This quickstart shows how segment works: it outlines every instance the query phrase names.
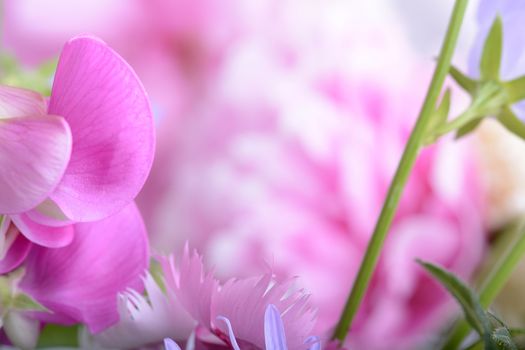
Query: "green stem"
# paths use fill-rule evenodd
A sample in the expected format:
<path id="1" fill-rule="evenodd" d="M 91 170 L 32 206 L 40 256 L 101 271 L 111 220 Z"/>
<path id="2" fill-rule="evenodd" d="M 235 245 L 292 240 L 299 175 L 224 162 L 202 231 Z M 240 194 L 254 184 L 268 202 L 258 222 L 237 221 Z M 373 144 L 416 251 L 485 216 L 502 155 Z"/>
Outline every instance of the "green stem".
<path id="1" fill-rule="evenodd" d="M 520 261 L 525 254 L 525 225 L 521 224 L 519 228 L 521 232 L 520 236 L 512 243 L 507 245 L 507 249 L 505 251 L 489 273 L 487 278 L 483 283 L 480 289 L 480 300 L 481 304 L 484 308 L 488 308 L 504 286 Z M 464 320 L 460 320 L 456 324 L 448 340 L 442 349 L 451 350 L 457 349 L 461 344 L 463 340 L 468 334 L 470 330 L 468 323 Z"/>
<path id="2" fill-rule="evenodd" d="M 449 72 L 451 59 L 455 48 L 459 32 L 465 12 L 468 0 L 456 0 L 452 15 L 438 60 L 437 65 L 424 102 L 418 118 L 407 144 L 389 189 L 373 234 L 370 240 L 351 292 L 336 328 L 333 337 L 343 343 L 353 320 L 366 291 L 383 245 L 387 233 L 392 221 L 402 193 L 425 137 L 429 122 L 435 110 L 436 103 L 441 91 L 445 78 Z"/>
<path id="3" fill-rule="evenodd" d="M 462 127 L 476 119 L 483 117 L 480 115 L 473 109 L 469 108 L 459 116 L 455 118 L 450 122 L 444 125 L 436 131 L 436 136 L 439 137 L 449 133 L 449 132 L 460 129 Z"/>

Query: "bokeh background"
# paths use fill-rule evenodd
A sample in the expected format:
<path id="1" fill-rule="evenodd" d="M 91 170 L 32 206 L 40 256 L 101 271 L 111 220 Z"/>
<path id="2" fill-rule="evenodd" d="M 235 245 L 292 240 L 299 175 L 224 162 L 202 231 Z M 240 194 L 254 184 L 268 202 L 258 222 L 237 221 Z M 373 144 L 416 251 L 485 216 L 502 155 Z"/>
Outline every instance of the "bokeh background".
<path id="1" fill-rule="evenodd" d="M 152 173 L 137 201 L 149 231 L 152 251 L 178 254 L 186 242 L 198 249 L 223 278 L 271 270 L 280 278 L 298 277 L 296 285 L 309 291 L 318 310 L 317 333 L 327 334 L 335 324 L 351 286 L 390 181 L 426 91 L 453 3 L 449 0 L 278 0 L 251 1 L 231 0 L 6 0 L 2 1 L 1 81 L 48 92 L 52 79 L 53 66 L 63 44 L 72 36 L 89 33 L 103 39 L 129 62 L 143 82 L 151 100 L 157 127 L 157 151 Z M 524 149 L 522 142 L 487 120 L 476 133 L 457 141 L 449 136 L 423 151 L 410 179 L 373 281 L 350 337 L 350 345 L 357 349 L 404 349 L 424 346 L 440 335 L 457 311 L 448 296 L 414 264 L 415 257 L 436 262 L 473 281 L 487 260 L 498 235 L 520 218 L 525 208 L 524 165 L 517 160 Z M 465 70 L 476 33 L 476 1 L 471 2 L 454 59 L 456 65 Z M 525 319 L 525 311 L 513 302 L 524 290 L 518 273 L 501 296 L 498 308 L 517 325 Z M 453 111 L 459 111 L 469 99 L 449 82 L 453 92 Z"/>

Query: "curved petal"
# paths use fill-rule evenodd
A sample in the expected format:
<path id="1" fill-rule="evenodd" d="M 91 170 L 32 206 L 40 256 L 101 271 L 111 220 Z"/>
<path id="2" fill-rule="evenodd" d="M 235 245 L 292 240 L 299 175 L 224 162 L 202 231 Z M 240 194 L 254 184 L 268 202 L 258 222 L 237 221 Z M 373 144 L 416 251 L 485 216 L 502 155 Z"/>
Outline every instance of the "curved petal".
<path id="1" fill-rule="evenodd" d="M 26 274 L 20 284 L 20 288 L 54 313 L 35 313 L 35 317 L 43 321 L 64 324 L 85 323 L 93 334 L 99 332 L 118 322 L 117 303 L 117 294 L 130 288 L 140 290 L 144 287 L 141 278 L 147 268 L 149 259 L 147 235 L 142 219 L 134 202 L 117 214 L 98 222 L 75 224 L 75 235 L 72 243 L 63 248 L 49 249 L 35 246 L 26 260 Z"/>
<path id="2" fill-rule="evenodd" d="M 9 86 L 1 85 L 0 88 L 0 119 L 17 117 L 45 115 L 47 106 L 43 96 L 33 91 Z"/>
<path id="3" fill-rule="evenodd" d="M 25 214 L 19 215 L 11 215 L 11 219 L 25 237 L 34 243 L 49 248 L 56 248 L 63 247 L 71 243 L 75 233 L 74 226 L 70 225 L 58 227 L 53 227 L 39 224 L 33 221 Z"/>
<path id="4" fill-rule="evenodd" d="M 218 316 L 216 319 L 223 322 L 226 326 L 228 331 L 228 337 L 230 342 L 230 346 L 235 350 L 240 350 L 240 348 L 237 342 L 231 323 L 228 318 L 222 316 Z"/>
<path id="5" fill-rule="evenodd" d="M 46 115 L 48 116 L 20 117 L 0 120 L 0 175 L 0 213 L 15 214 L 31 209 L 43 201 L 56 186 L 64 173 L 71 153 L 71 146 L 72 142 L 70 130 L 65 120 L 61 117 Z"/>
<path id="6" fill-rule="evenodd" d="M 195 327 L 195 321 L 191 318 L 171 291 L 164 292 L 148 272 L 145 279 L 145 286 L 147 297 L 139 294 L 135 291 L 129 291 L 119 295 L 118 309 L 120 318 L 117 324 L 94 337 L 94 341 L 103 348 L 122 349 L 137 348 L 158 342 L 167 337 L 178 340 L 185 340 L 190 337 Z"/>
<path id="7" fill-rule="evenodd" d="M 33 244 L 22 235 L 18 234 L 12 244 L 7 251 L 5 256 L 0 262 L 0 274 L 8 273 L 16 268 L 22 264 L 28 255 Z"/>
<path id="8" fill-rule="evenodd" d="M 281 317 L 280 313 L 277 308 L 273 304 L 269 304 L 266 309 L 264 317 L 264 324 L 265 346 L 265 350 L 287 350 L 286 338 L 283 321 Z"/>
<path id="9" fill-rule="evenodd" d="M 151 167 L 154 150 L 154 125 L 148 99 L 142 85 L 129 65 L 119 56 L 101 41 L 90 37 L 78 37 L 69 41 L 65 46 L 60 57 L 49 105 L 49 112 L 64 116 L 70 125 L 74 141 L 70 163 L 62 180 L 51 197 L 69 218 L 76 221 L 92 221 L 106 217 L 116 212 L 133 200 L 143 185 Z"/>
<path id="10" fill-rule="evenodd" d="M 164 340 L 164 344 L 165 350 L 181 350 L 181 349 L 176 342 L 169 338 L 165 338 Z"/>

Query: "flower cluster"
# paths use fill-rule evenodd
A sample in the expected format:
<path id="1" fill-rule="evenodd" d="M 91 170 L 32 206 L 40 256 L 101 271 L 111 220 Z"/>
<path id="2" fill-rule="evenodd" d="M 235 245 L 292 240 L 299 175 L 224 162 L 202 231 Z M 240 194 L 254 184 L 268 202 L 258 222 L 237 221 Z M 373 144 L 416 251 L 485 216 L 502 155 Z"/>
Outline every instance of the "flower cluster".
<path id="1" fill-rule="evenodd" d="M 522 5 L 510 0 L 498 2 L 482 0 L 478 20 L 481 26 L 467 75 L 450 63 L 466 1 L 458 0 L 426 99 L 422 94 L 431 70 L 408 48 L 399 25 L 375 11 L 373 20 L 362 16 L 365 2 L 284 0 L 245 4 L 240 1 L 138 0 L 112 4 L 104 14 L 117 28 L 99 28 L 128 57 L 152 92 L 157 130 L 147 94 L 133 69 L 100 39 L 82 35 L 69 40 L 61 52 L 49 97 L 14 86 L 0 86 L 0 343 L 33 349 L 56 324 L 62 333 L 79 324 L 81 347 L 90 349 L 307 350 L 345 346 L 375 350 L 415 348 L 427 343 L 451 316 L 451 298 L 436 280 L 458 299 L 471 325 L 487 348 L 514 347 L 513 332 L 486 309 L 494 293 L 506 281 L 517 256 L 525 254 L 525 237 L 511 246 L 486 280 L 479 297 L 454 274 L 470 279 L 488 247 L 483 183 L 469 142 L 452 145 L 444 135 L 455 131 L 458 138 L 470 133 L 489 116 L 525 140 L 523 54 L 520 35 Z M 52 34 L 39 45 L 16 37 L 23 33 L 21 1 L 5 4 L 6 23 L 16 29 L 7 33 L 6 43 L 31 62 L 52 51 Z M 470 105 L 457 118 L 449 118 L 453 90 L 442 91 L 447 73 L 473 98 Z M 202 257 L 188 246 L 196 247 L 217 270 L 205 269 Z M 462 341 L 461 327 L 453 333 L 448 345 Z M 44 32 L 39 20 L 26 27 Z M 134 203 L 145 184 L 139 208 Z M 367 60 L 384 54 L 389 59 Z M 155 133 L 161 137 L 156 152 Z M 151 169 L 154 178 L 145 183 Z"/>
<path id="2" fill-rule="evenodd" d="M 170 338 L 180 344 L 189 344 L 186 348 L 261 349 L 319 349 L 321 339 L 309 336 L 315 322 L 315 311 L 308 303 L 309 296 L 302 290 L 294 287 L 294 279 L 277 281 L 270 272 L 257 277 L 230 279 L 220 284 L 211 273 L 205 271 L 201 258 L 196 252 L 190 253 L 187 245 L 177 265 L 173 257 L 158 257 L 161 273 L 155 278 L 149 273 L 145 278 L 146 298 L 133 290 L 120 294 L 119 305 L 120 323 L 94 337 L 94 343 L 97 347 L 125 349 L 157 344 L 165 338 Z"/>
<path id="3" fill-rule="evenodd" d="M 20 333 L 32 328 L 38 336 L 39 321 L 67 324 L 84 323 L 93 332 L 99 332 L 118 321 L 115 294 L 127 288 L 142 289 L 141 277 L 149 262 L 148 240 L 141 216 L 133 201 L 144 183 L 152 164 L 154 149 L 154 128 L 148 99 L 138 78 L 124 60 L 98 39 L 84 36 L 74 38 L 67 42 L 60 57 L 49 101 L 34 92 L 7 86 L 0 86 L 0 108 L 2 115 L 0 128 L 2 169 L 0 173 L 1 252 L 0 273 L 15 275 L 3 287 L 2 318 L 6 335 L 16 343 Z M 20 295 L 27 295 L 32 301 L 28 307 L 15 302 Z M 26 335 L 25 347 L 32 347 L 37 338 Z M 16 326 L 23 319 L 26 327 Z"/>

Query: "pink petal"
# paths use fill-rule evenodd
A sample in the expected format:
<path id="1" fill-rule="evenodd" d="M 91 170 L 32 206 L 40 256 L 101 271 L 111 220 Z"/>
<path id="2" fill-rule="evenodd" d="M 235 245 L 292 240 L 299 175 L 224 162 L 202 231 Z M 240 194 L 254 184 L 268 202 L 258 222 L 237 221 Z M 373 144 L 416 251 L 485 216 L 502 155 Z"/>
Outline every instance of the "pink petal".
<path id="1" fill-rule="evenodd" d="M 62 180 L 51 197 L 69 218 L 76 221 L 87 221 L 98 220 L 118 211 L 132 201 L 143 185 L 151 167 L 154 150 L 154 126 L 148 99 L 142 85 L 129 65 L 103 42 L 92 37 L 78 37 L 69 41 L 65 46 L 60 57 L 49 106 L 49 112 L 64 116 L 70 125 L 74 141 L 70 163 Z"/>
<path id="2" fill-rule="evenodd" d="M 8 273 L 18 267 L 26 258 L 29 253 L 33 244 L 22 235 L 18 234 L 14 241 L 7 251 L 4 259 L 0 260 L 0 274 Z"/>
<path id="3" fill-rule="evenodd" d="M 260 348 L 265 348 L 264 322 L 267 306 L 273 304 L 276 309 L 280 310 L 288 343 L 290 349 L 307 349 L 305 342 L 314 325 L 315 319 L 315 312 L 308 304 L 308 296 L 301 290 L 293 291 L 293 280 L 282 282 L 275 281 L 269 273 L 260 277 L 243 279 L 230 279 L 212 296 L 212 320 L 219 316 L 228 318 L 235 332 L 237 338 L 250 343 Z M 221 323 L 214 325 L 227 335 L 228 329 Z"/>
<path id="4" fill-rule="evenodd" d="M 168 289 L 174 292 L 174 295 L 185 309 L 197 322 L 206 327 L 209 327 L 211 320 L 211 300 L 218 287 L 218 281 L 214 278 L 212 273 L 206 271 L 203 264 L 201 256 L 194 250 L 191 254 L 186 244 L 178 269 L 174 267 L 176 266 L 172 255 L 169 259 L 160 257 L 159 260 L 162 267 L 166 285 Z"/>
<path id="5" fill-rule="evenodd" d="M 40 320 L 62 324 L 85 323 L 91 332 L 97 333 L 118 322 L 117 301 L 117 294 L 129 288 L 140 290 L 144 287 L 141 278 L 147 268 L 149 259 L 146 231 L 140 214 L 133 202 L 117 214 L 97 222 L 76 224 L 74 241 L 66 247 L 51 249 L 34 246 L 33 250 L 26 260 L 26 274 L 19 287 L 28 293 L 54 313 L 34 314 Z"/>
<path id="6" fill-rule="evenodd" d="M 31 209 L 43 201 L 59 182 L 66 168 L 70 156 L 72 140 L 70 130 L 65 120 L 59 116 L 40 116 L 20 117 L 0 120 L 0 169 L 0 213 L 19 213 Z"/>
<path id="7" fill-rule="evenodd" d="M 21 117 L 45 115 L 47 106 L 44 98 L 39 94 L 30 90 L 29 90 L 2 85 L 0 87 L 0 118 L 6 118 Z"/>
<path id="8" fill-rule="evenodd" d="M 11 219 L 25 237 L 34 243 L 44 247 L 55 248 L 63 247 L 71 243 L 75 233 L 74 226 L 70 225 L 58 227 L 53 227 L 39 224 L 33 221 L 25 214 L 19 215 L 11 215 Z"/>

